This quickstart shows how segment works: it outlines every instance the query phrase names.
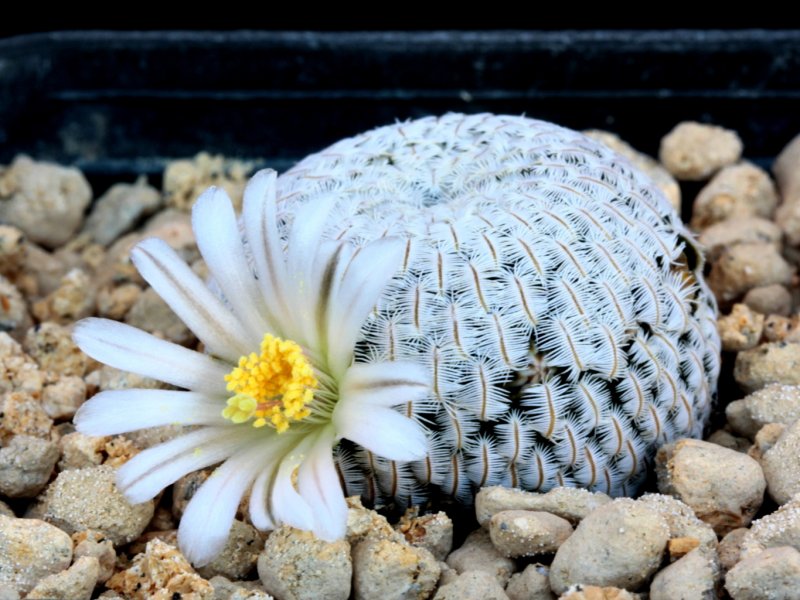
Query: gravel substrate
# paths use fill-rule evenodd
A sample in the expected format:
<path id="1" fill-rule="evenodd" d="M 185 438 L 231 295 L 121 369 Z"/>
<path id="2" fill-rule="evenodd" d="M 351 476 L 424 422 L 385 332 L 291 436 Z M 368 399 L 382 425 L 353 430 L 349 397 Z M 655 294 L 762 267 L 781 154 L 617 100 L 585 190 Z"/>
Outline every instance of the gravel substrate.
<path id="1" fill-rule="evenodd" d="M 347 539 L 329 543 L 287 526 L 262 535 L 240 511 L 225 549 L 212 563 L 195 570 L 177 549 L 176 528 L 186 504 L 211 470 L 189 474 L 152 501 L 133 506 L 116 490 L 113 471 L 137 453 L 176 434 L 175 426 L 95 439 L 76 432 L 71 420 L 79 406 L 98 391 L 164 385 L 96 363 L 81 352 L 70 338 L 74 322 L 92 314 L 120 320 L 190 348 L 198 341 L 141 278 L 127 256 L 132 246 L 145 237 L 162 237 L 202 276 L 206 270 L 194 241 L 189 213 L 193 199 L 209 185 L 218 185 L 240 199 L 249 167 L 206 154 L 168 166 L 161 191 L 144 181 L 117 184 L 92 202 L 92 190 L 80 171 L 20 157 L 0 170 L 0 555 L 0 600 L 21 598 L 294 599 L 617 599 L 796 598 L 800 583 L 800 293 L 796 271 L 800 260 L 800 135 L 785 148 L 769 173 L 742 158 L 748 152 L 735 132 L 700 123 L 681 123 L 662 140 L 659 161 L 641 154 L 609 132 L 586 132 L 624 155 L 652 177 L 676 209 L 681 207 L 681 181 L 705 181 L 687 219 L 707 250 L 707 280 L 719 303 L 724 369 L 715 414 L 705 440 L 683 439 L 660 447 L 646 494 L 636 499 L 614 498 L 580 489 L 557 488 L 543 494 L 491 486 L 478 492 L 474 513 L 416 507 L 392 521 L 350 498 Z"/>

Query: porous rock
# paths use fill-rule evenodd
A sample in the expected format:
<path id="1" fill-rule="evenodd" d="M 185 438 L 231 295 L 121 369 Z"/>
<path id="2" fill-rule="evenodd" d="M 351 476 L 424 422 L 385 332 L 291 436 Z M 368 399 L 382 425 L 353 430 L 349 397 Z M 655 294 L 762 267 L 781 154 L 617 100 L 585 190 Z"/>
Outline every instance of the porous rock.
<path id="1" fill-rule="evenodd" d="M 132 326 L 154 334 L 158 337 L 183 345 L 188 345 L 195 339 L 193 334 L 188 328 L 177 316 L 162 298 L 151 287 L 142 292 L 125 316 L 125 322 Z"/>
<path id="2" fill-rule="evenodd" d="M 87 391 L 86 384 L 82 377 L 74 376 L 62 376 L 44 387 L 42 393 L 42 408 L 49 417 L 55 420 L 73 417 L 76 411 L 85 400 Z"/>
<path id="3" fill-rule="evenodd" d="M 750 528 L 743 537 L 741 543 L 741 558 L 753 557 L 764 549 L 782 546 L 791 546 L 800 551 L 800 497 L 795 497 L 792 501 L 782 506 L 777 510 L 753 522 Z"/>
<path id="4" fill-rule="evenodd" d="M 39 322 L 50 321 L 63 325 L 69 325 L 80 319 L 93 315 L 95 308 L 95 291 L 89 276 L 85 271 L 76 268 L 69 271 L 62 279 L 58 288 L 53 291 L 47 296 L 33 305 L 33 313 Z"/>
<path id="5" fill-rule="evenodd" d="M 538 564 L 530 564 L 522 572 L 513 574 L 506 587 L 506 594 L 510 600 L 552 600 L 554 597 L 551 590 L 549 580 L 549 571 L 548 567 Z"/>
<path id="6" fill-rule="evenodd" d="M 759 345 L 755 348 L 739 352 L 736 357 L 734 368 L 734 379 L 745 392 L 751 393 L 773 383 L 777 383 L 789 385 L 800 385 L 800 344 L 783 342 L 773 342 Z"/>
<path id="7" fill-rule="evenodd" d="M 720 169 L 739 160 L 743 148 L 741 140 L 735 132 L 721 127 L 693 122 L 682 122 L 673 128 L 661 141 L 659 155 L 660 160 L 670 173 L 680 180 L 696 181 L 706 179 Z"/>
<path id="8" fill-rule="evenodd" d="M 800 385 L 785 385 L 777 383 L 768 385 L 748 395 L 744 398 L 730 403 L 725 410 L 728 423 L 734 432 L 752 439 L 761 428 L 770 423 L 780 423 L 788 425 L 800 418 Z"/>
<path id="9" fill-rule="evenodd" d="M 775 223 L 769 220 L 757 217 L 733 217 L 714 224 L 703 230 L 699 235 L 698 240 L 706 250 L 706 258 L 712 263 L 716 261 L 724 250 L 735 245 L 745 243 L 767 243 L 773 245 L 778 252 L 782 249 L 782 231 Z"/>
<path id="10" fill-rule="evenodd" d="M 800 552 L 791 547 L 777 547 L 768 549 L 752 557 L 744 559 L 738 563 L 726 574 L 725 587 L 733 600 L 761 600 L 765 598 L 772 600 L 792 600 L 797 598 L 797 592 L 800 587 Z"/>
<path id="11" fill-rule="evenodd" d="M 248 173 L 251 168 L 248 164 L 237 161 L 230 161 L 219 155 L 211 155 L 202 151 L 192 159 L 186 159 L 169 162 L 165 171 L 163 187 L 168 205 L 183 210 L 189 210 L 199 195 L 212 185 L 223 188 L 238 207 L 240 203 Z"/>
<path id="12" fill-rule="evenodd" d="M 23 346 L 25 350 L 43 370 L 48 370 L 64 375 L 83 376 L 87 370 L 90 360 L 77 346 L 72 340 L 70 329 L 53 322 L 45 322 L 37 325 L 28 330 L 24 340 Z"/>
<path id="13" fill-rule="evenodd" d="M 108 580 L 113 574 L 116 563 L 116 553 L 112 542 L 101 532 L 90 530 L 85 530 L 72 535 L 72 539 L 74 546 L 73 554 L 76 559 L 83 557 L 92 557 L 98 560 L 98 570 L 97 581 L 102 583 Z"/>
<path id="14" fill-rule="evenodd" d="M 711 271 L 707 279 L 707 283 L 720 303 L 729 303 L 739 298 L 752 288 L 774 284 L 790 284 L 795 270 L 781 255 L 772 243 L 758 242 L 738 244 L 723 250 L 717 260 L 712 264 Z"/>
<path id="15" fill-rule="evenodd" d="M 489 486 L 481 489 L 475 497 L 475 509 L 478 522 L 482 525 L 487 525 L 491 517 L 498 512 L 506 510 L 528 510 L 548 512 L 563 518 L 575 524 L 596 508 L 612 500 L 606 495 L 600 492 L 593 492 L 580 488 L 557 487 L 544 494 L 496 486 Z"/>
<path id="16" fill-rule="evenodd" d="M 255 568 L 258 557 L 263 547 L 263 539 L 255 527 L 239 520 L 234 520 L 227 542 L 221 551 L 211 563 L 197 569 L 198 573 L 205 578 L 209 579 L 217 575 L 221 575 L 233 579 L 243 579 Z"/>
<path id="17" fill-rule="evenodd" d="M 733 304 L 730 314 L 720 317 L 717 322 L 717 326 L 723 350 L 736 352 L 756 347 L 762 335 L 765 319 L 764 315 L 757 313 L 743 303 Z"/>
<path id="18" fill-rule="evenodd" d="M 111 285 L 104 286 L 98 290 L 97 299 L 97 312 L 99 316 L 117 320 L 122 320 L 141 295 L 142 289 L 137 284 L 128 282 L 117 286 Z"/>
<path id="19" fill-rule="evenodd" d="M 716 587 L 720 572 L 716 552 L 703 549 L 695 549 L 657 573 L 651 583 L 649 600 L 673 600 L 681 598 L 702 600 L 716 598 Z"/>
<path id="20" fill-rule="evenodd" d="M 49 575 L 59 573 L 68 567 L 72 558 L 72 543 L 68 535 L 56 527 L 37 519 L 19 519 L 0 515 L 0 587 L 6 586 L 22 594 L 31 590 L 40 579 Z"/>
<path id="21" fill-rule="evenodd" d="M 424 548 L 411 546 L 404 541 L 400 542 L 380 537 L 369 536 L 353 547 L 353 591 L 355 600 L 423 600 L 431 595 L 437 584 L 440 574 L 439 564 L 431 553 Z"/>
<path id="22" fill-rule="evenodd" d="M 50 441 L 26 435 L 14 435 L 6 447 L 0 448 L 0 494 L 10 497 L 24 497 L 28 498 L 36 496 L 46 485 L 59 456 L 58 448 L 56 444 Z"/>
<path id="23" fill-rule="evenodd" d="M 745 537 L 749 530 L 746 528 L 738 528 L 731 531 L 720 541 L 717 549 L 721 568 L 726 572 L 732 568 L 740 560 L 743 542 Z"/>
<path id="24" fill-rule="evenodd" d="M 349 544 L 353 547 L 368 536 L 373 537 L 380 537 L 397 541 L 405 539 L 401 533 L 394 530 L 385 517 L 373 510 L 365 508 L 358 496 L 351 496 L 346 499 L 348 507 L 346 538 Z"/>
<path id="25" fill-rule="evenodd" d="M 489 532 L 483 528 L 470 533 L 460 548 L 453 551 L 446 559 L 446 563 L 460 574 L 469 571 L 479 570 L 484 571 L 495 577 L 501 586 L 505 586 L 511 576 L 516 570 L 516 564 L 514 560 L 504 556 L 496 549 L 491 540 Z"/>
<path id="26" fill-rule="evenodd" d="M 437 561 L 443 561 L 450 552 L 453 544 L 453 521 L 443 512 L 418 516 L 416 509 L 409 509 L 397 525 L 397 530 L 404 535 L 407 542 L 414 546 L 425 548 L 433 554 Z"/>
<path id="27" fill-rule="evenodd" d="M 238 582 L 235 583 L 222 576 L 216 576 L 208 580 L 213 587 L 214 593 L 212 600 L 275 600 L 268 594 L 263 590 L 250 585 L 253 582 Z M 241 585 L 243 583 L 247 583 L 249 586 Z"/>
<path id="28" fill-rule="evenodd" d="M 788 316 L 790 314 L 792 306 L 792 296 L 785 286 L 778 284 L 769 285 L 753 288 L 746 293 L 742 302 L 760 314 Z"/>
<path id="29" fill-rule="evenodd" d="M 61 457 L 58 464 L 59 470 L 78 469 L 100 465 L 104 458 L 103 453 L 105 444 L 109 438 L 103 437 L 88 436 L 78 432 L 72 432 L 61 437 L 59 441 L 59 448 L 61 453 Z"/>
<path id="30" fill-rule="evenodd" d="M 640 595 L 621 588 L 610 586 L 601 587 L 601 586 L 578 584 L 574 584 L 567 589 L 563 594 L 559 596 L 559 600 L 640 600 Z"/>
<path id="31" fill-rule="evenodd" d="M 764 452 L 760 461 L 766 479 L 768 493 L 779 504 L 783 504 L 789 501 L 796 493 L 800 492 L 800 421 L 795 421 L 792 425 L 788 426 L 772 447 Z"/>
<path id="32" fill-rule="evenodd" d="M 10 439 L 10 435 L 25 435 L 48 439 L 53 425 L 53 420 L 49 418 L 42 408 L 39 400 L 32 393 L 22 392 L 11 392 L 0 395 L 0 413 L 2 417 L 0 421 L 0 439 Z"/>
<path id="33" fill-rule="evenodd" d="M 517 510 L 510 510 L 497 513 L 490 519 L 489 530 L 492 542 L 499 552 L 505 556 L 512 558 L 552 553 L 572 534 L 573 529 L 570 523 L 564 519 L 546 512 Z"/>
<path id="34" fill-rule="evenodd" d="M 658 512 L 642 504 L 623 497 L 594 510 L 582 520 L 573 533 L 559 548 L 551 565 L 550 574 L 551 587 L 555 593 L 564 593 L 569 586 L 577 583 L 618 587 L 634 590 L 643 585 L 658 568 L 669 539 L 669 526 Z"/>
<path id="35" fill-rule="evenodd" d="M 470 571 L 459 575 L 451 582 L 438 588 L 433 598 L 435 600 L 508 600 L 508 596 L 494 577 L 484 571 Z"/>
<path id="36" fill-rule="evenodd" d="M 735 451 L 747 453 L 751 445 L 751 441 L 744 437 L 737 436 L 724 429 L 720 429 L 713 432 L 708 436 L 707 441 Z"/>
<path id="37" fill-rule="evenodd" d="M 662 494 L 648 493 L 637 499 L 638 503 L 658 512 L 666 522 L 671 540 L 681 538 L 692 538 L 697 540 L 700 546 L 713 550 L 717 544 L 717 535 L 709 524 L 697 517 L 692 509 L 687 504 L 672 496 Z"/>
<path id="38" fill-rule="evenodd" d="M 691 226 L 699 230 L 732 217 L 758 217 L 770 219 L 778 203 L 778 198 L 775 186 L 766 171 L 757 166 L 747 162 L 742 162 L 737 164 L 724 167 L 717 173 L 699 193 L 695 199 L 693 208 Z"/>
<path id="39" fill-rule="evenodd" d="M 0 330 L 8 332 L 14 339 L 21 339 L 27 330 L 33 323 L 31 316 L 28 311 L 28 306 L 19 289 L 11 282 L 0 274 Z"/>
<path id="40" fill-rule="evenodd" d="M 104 246 L 108 245 L 120 236 L 132 229 L 139 219 L 155 211 L 161 205 L 161 196 L 157 190 L 147 184 L 146 178 L 141 177 L 133 184 L 115 184 L 95 202 L 89 215 L 86 220 L 83 231 L 89 234 L 94 241 Z"/>
<path id="41" fill-rule="evenodd" d="M 6 224 L 0 224 L 0 274 L 6 277 L 14 277 L 22 268 L 26 252 L 25 238 L 23 232 L 17 228 Z"/>
<path id="42" fill-rule="evenodd" d="M 89 556 L 84 556 L 77 559 L 74 564 L 64 571 L 44 578 L 28 593 L 25 600 L 90 600 L 94 589 L 98 581 L 99 571 L 99 563 L 97 558 Z"/>

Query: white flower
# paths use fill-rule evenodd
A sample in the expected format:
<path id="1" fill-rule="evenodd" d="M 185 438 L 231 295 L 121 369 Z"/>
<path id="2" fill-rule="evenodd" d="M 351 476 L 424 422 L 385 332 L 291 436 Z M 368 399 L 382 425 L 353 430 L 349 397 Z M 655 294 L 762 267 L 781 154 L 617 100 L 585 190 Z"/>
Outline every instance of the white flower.
<path id="1" fill-rule="evenodd" d="M 198 199 L 193 211 L 193 226 L 200 251 L 223 298 L 215 295 L 161 239 L 145 240 L 132 251 L 133 261 L 145 279 L 205 345 L 205 354 L 173 344 L 121 323 L 91 318 L 77 324 L 73 337 L 84 352 L 103 363 L 171 384 L 185 390 L 126 390 L 101 392 L 83 405 L 74 418 L 78 431 L 90 435 L 110 435 L 169 424 L 198 426 L 189 433 L 141 452 L 118 470 L 117 484 L 131 502 L 144 502 L 187 473 L 222 463 L 192 498 L 181 521 L 177 540 L 186 556 L 197 565 L 207 564 L 224 546 L 241 497 L 251 488 L 249 510 L 254 526 L 265 530 L 282 523 L 313 532 L 325 541 L 341 538 L 345 532 L 347 508 L 331 450 L 343 437 L 389 460 L 408 461 L 425 457 L 428 447 L 424 428 L 391 407 L 427 396 L 430 376 L 423 367 L 407 362 L 354 363 L 354 350 L 360 330 L 384 288 L 403 263 L 404 241 L 383 237 L 356 250 L 351 243 L 324 241 L 321 235 L 336 201 L 308 204 L 295 214 L 284 250 L 277 217 L 274 172 L 265 170 L 253 177 L 245 192 L 241 232 L 228 196 L 214 187 Z"/>

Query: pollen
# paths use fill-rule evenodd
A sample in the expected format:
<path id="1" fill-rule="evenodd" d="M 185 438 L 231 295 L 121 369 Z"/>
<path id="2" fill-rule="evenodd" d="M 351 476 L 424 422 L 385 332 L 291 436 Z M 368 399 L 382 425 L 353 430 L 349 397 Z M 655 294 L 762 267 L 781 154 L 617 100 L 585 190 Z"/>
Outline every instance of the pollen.
<path id="1" fill-rule="evenodd" d="M 256 429 L 270 424 L 279 433 L 285 432 L 292 422 L 300 421 L 311 414 L 308 405 L 312 400 L 318 383 L 310 363 L 297 343 L 266 334 L 261 343 L 259 355 L 254 352 L 239 359 L 238 366 L 225 376 L 228 391 L 233 393 L 221 415 L 237 424 L 253 419 L 252 424 Z"/>

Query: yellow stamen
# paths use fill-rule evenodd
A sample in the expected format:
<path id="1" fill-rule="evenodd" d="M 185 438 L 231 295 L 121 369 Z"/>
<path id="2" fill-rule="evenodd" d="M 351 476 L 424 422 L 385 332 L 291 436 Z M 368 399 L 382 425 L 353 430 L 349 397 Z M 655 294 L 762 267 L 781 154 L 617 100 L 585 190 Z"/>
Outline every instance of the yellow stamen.
<path id="1" fill-rule="evenodd" d="M 313 400 L 314 390 L 318 384 L 311 365 L 298 344 L 290 340 L 285 340 L 266 334 L 261 342 L 260 355 L 254 353 L 240 358 L 238 366 L 225 376 L 228 391 L 234 394 L 227 402 L 227 406 L 221 415 L 236 424 L 243 423 L 254 417 L 252 425 L 258 428 L 270 424 L 280 433 L 286 431 L 292 421 L 299 421 L 311 414 L 307 406 Z"/>

